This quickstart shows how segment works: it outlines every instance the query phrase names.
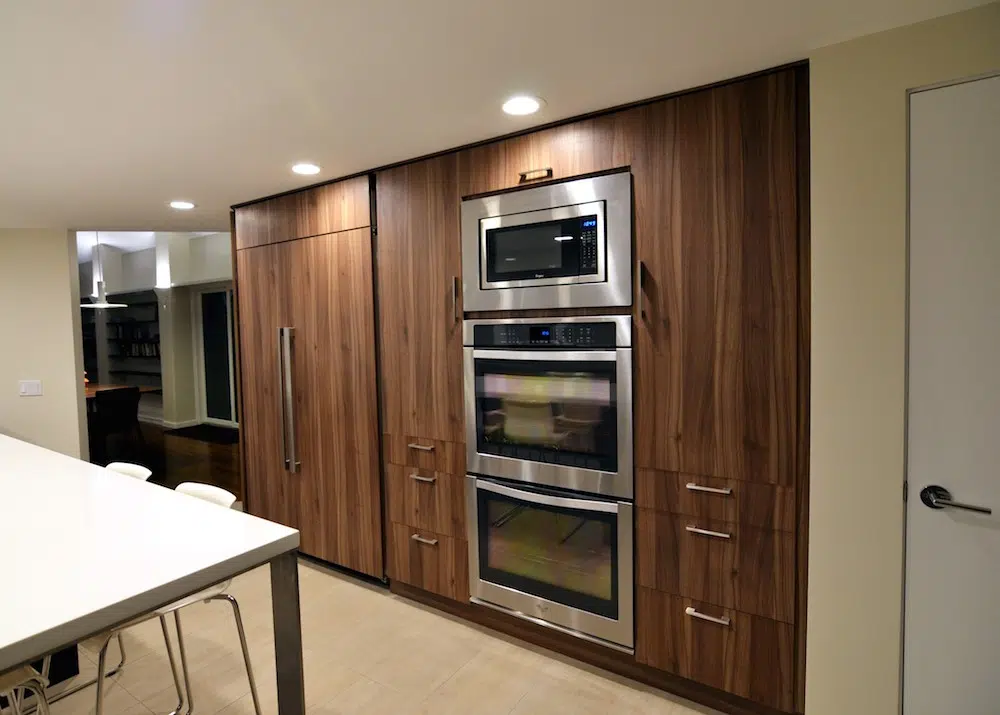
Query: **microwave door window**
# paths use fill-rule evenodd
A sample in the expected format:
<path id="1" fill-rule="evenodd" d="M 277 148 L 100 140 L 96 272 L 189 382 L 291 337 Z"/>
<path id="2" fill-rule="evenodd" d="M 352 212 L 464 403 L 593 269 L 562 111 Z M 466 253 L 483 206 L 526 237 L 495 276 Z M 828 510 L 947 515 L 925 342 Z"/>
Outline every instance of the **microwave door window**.
<path id="1" fill-rule="evenodd" d="M 513 280 L 530 280 L 574 276 L 580 275 L 580 256 L 579 221 L 550 221 L 486 230 L 487 281 L 492 283 Z"/>
<path id="2" fill-rule="evenodd" d="M 480 452 L 519 459 L 604 471 L 615 471 L 617 467 L 617 425 L 614 363 L 539 363 L 496 360 L 477 360 L 477 431 Z"/>

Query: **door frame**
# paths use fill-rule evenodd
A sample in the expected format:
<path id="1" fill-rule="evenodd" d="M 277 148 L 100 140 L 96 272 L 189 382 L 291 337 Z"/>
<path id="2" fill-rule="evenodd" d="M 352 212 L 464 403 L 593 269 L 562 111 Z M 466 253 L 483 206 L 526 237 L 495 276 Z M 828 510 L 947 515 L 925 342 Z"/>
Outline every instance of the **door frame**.
<path id="1" fill-rule="evenodd" d="M 903 456 L 903 524 L 901 564 L 903 578 L 902 583 L 900 616 L 899 705 L 900 715 L 905 715 L 905 684 L 904 680 L 906 655 L 906 610 L 908 582 L 906 567 L 907 561 L 908 510 L 909 490 L 909 449 L 910 367 L 911 239 L 911 102 L 911 95 L 993 78 L 1000 75 L 1000 69 L 966 77 L 939 82 L 908 89 L 905 96 L 906 138 L 906 184 L 905 249 L 906 260 L 905 275 L 904 375 Z"/>
<path id="2" fill-rule="evenodd" d="M 196 402 L 196 412 L 199 422 L 222 427 L 240 428 L 237 420 L 222 420 L 208 416 L 205 386 L 203 321 L 202 316 L 202 299 L 205 294 L 222 292 L 226 293 L 228 318 L 227 325 L 229 356 L 230 395 L 232 415 L 237 416 L 236 400 L 237 396 L 235 358 L 236 360 L 235 336 L 233 328 L 235 317 L 235 290 L 233 280 L 200 285 L 192 289 L 191 314 Z"/>

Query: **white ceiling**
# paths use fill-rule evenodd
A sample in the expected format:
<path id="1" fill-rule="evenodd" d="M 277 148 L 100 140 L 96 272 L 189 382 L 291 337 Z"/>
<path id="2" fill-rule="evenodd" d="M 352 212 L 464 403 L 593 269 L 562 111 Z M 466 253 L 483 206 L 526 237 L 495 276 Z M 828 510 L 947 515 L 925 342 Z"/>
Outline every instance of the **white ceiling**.
<path id="1" fill-rule="evenodd" d="M 152 231 L 76 231 L 78 262 L 83 263 L 91 260 L 95 245 L 99 239 L 101 246 L 110 246 L 124 253 L 130 253 L 153 248 L 156 244 L 156 233 Z M 207 232 L 191 232 L 177 235 L 184 235 L 189 239 L 210 234 Z"/>
<path id="2" fill-rule="evenodd" d="M 108 0 L 99 1 L 0 2 L 0 226 L 181 230 L 228 230 L 228 207 L 233 203 L 606 107 L 703 84 L 806 57 L 813 48 L 982 4 L 982 0 L 445 0 Z M 500 113 L 500 101 L 517 90 L 536 93 L 548 100 L 544 111 L 532 117 L 515 120 Z M 324 171 L 317 177 L 296 177 L 288 168 L 299 159 L 320 163 Z M 192 199 L 199 208 L 182 214 L 166 207 L 171 199 Z"/>

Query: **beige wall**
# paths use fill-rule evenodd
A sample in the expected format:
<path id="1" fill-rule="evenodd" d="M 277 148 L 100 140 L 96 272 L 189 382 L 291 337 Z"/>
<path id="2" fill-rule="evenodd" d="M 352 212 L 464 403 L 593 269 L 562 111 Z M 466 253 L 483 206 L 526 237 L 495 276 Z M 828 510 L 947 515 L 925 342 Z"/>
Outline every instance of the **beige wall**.
<path id="1" fill-rule="evenodd" d="M 77 457 L 87 455 L 85 424 L 78 274 L 75 235 L 67 230 L 51 229 L 0 229 L 0 321 L 5 343 L 0 353 L 0 432 Z M 18 382 L 23 379 L 41 379 L 43 388 L 42 397 L 19 397 Z"/>
<path id="2" fill-rule="evenodd" d="M 1000 69 L 1000 4 L 996 4 L 817 50 L 811 57 L 812 364 L 810 538 L 806 715 L 891 715 L 899 710 L 903 532 L 906 221 L 906 89 Z"/>
<path id="3" fill-rule="evenodd" d="M 186 286 L 155 290 L 159 303 L 161 362 L 163 393 L 163 420 L 166 427 L 177 427 L 196 423 L 197 413 L 194 364 L 194 350 L 191 301 L 192 290 Z"/>

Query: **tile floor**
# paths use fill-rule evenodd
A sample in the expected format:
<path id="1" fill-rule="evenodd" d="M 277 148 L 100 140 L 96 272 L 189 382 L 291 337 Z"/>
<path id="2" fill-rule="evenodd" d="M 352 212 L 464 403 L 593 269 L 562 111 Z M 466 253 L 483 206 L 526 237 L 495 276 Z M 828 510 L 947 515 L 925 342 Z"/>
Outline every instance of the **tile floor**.
<path id="1" fill-rule="evenodd" d="M 344 576 L 304 562 L 299 564 L 307 709 L 313 715 L 353 714 L 516 715 L 587 715 L 599 713 L 645 713 L 665 715 L 713 715 L 711 711 L 628 680 L 481 629 Z M 181 613 L 190 665 L 196 714 L 252 715 L 253 709 L 231 610 L 225 603 L 195 604 Z M 125 632 L 128 665 L 108 686 L 105 715 L 140 715 L 168 713 L 177 705 L 159 624 L 156 619 Z M 237 578 L 230 591 L 240 600 L 264 711 L 277 713 L 269 581 L 266 567 Z M 92 687 L 54 704 L 53 715 L 73 715 L 93 712 Z M 81 647 L 81 669 L 85 677 L 93 675 L 97 656 L 93 642 Z M 115 645 L 109 658 L 118 663 Z"/>

